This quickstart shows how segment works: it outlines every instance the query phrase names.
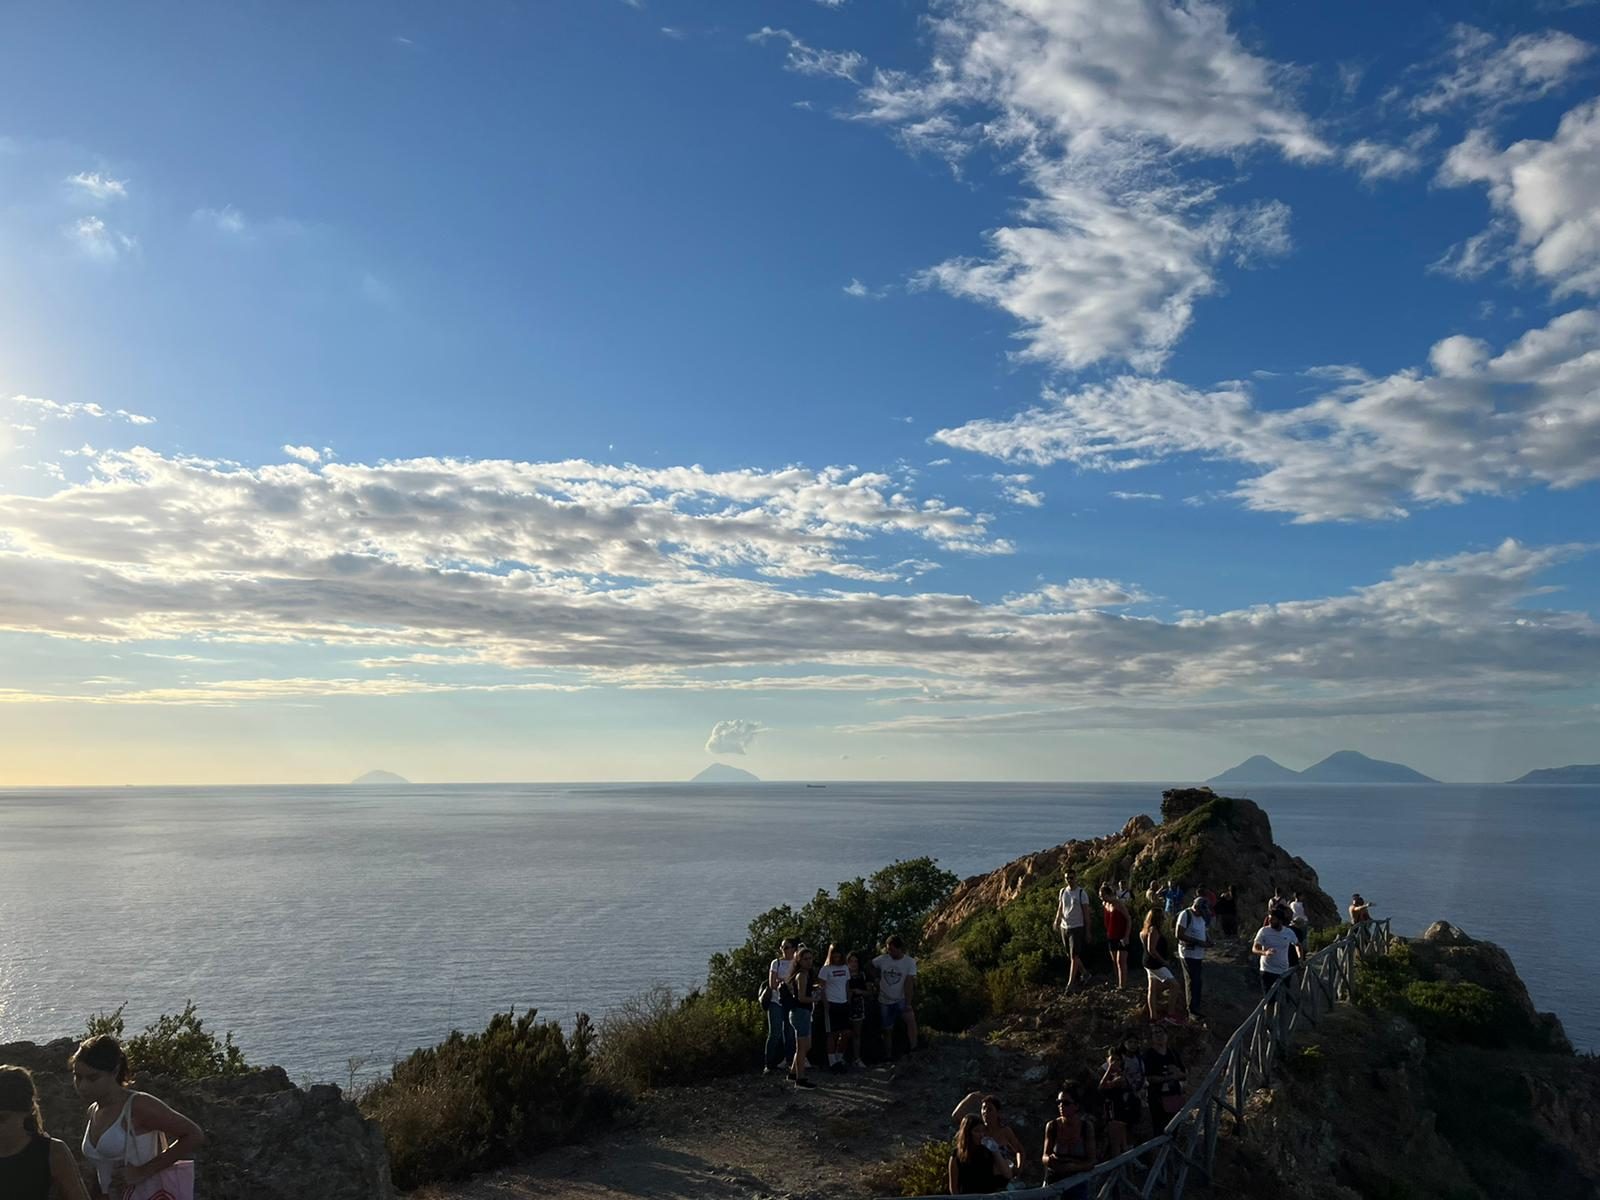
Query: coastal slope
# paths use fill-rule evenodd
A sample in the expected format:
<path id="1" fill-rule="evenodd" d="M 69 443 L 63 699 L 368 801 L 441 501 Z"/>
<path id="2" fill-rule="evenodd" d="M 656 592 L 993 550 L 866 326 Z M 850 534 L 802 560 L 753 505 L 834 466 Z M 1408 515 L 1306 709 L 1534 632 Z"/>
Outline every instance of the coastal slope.
<path id="1" fill-rule="evenodd" d="M 1600 786 L 1600 763 L 1595 764 L 1577 764 L 1560 767 L 1533 770 L 1510 782 L 1514 784 L 1547 785 L 1583 785 Z"/>

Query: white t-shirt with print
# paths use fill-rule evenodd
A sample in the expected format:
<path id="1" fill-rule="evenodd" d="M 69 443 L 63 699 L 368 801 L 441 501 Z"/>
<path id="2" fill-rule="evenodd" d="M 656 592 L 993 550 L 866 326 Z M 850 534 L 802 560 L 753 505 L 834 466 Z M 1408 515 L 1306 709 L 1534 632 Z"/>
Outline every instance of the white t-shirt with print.
<path id="1" fill-rule="evenodd" d="M 917 975 L 916 960 L 907 954 L 897 959 L 886 953 L 874 958 L 873 965 L 878 973 L 879 1001 L 884 1004 L 905 1002 L 905 979 Z"/>
<path id="2" fill-rule="evenodd" d="M 850 970 L 847 964 L 825 964 L 818 969 L 818 977 L 824 988 L 826 1001 L 831 1004 L 846 1004 L 849 999 L 848 986 L 850 975 Z"/>
<path id="3" fill-rule="evenodd" d="M 1297 935 L 1287 927 L 1275 930 L 1269 925 L 1260 929 L 1254 940 L 1254 946 L 1258 949 L 1267 949 L 1269 953 L 1259 958 L 1260 971 L 1279 976 L 1291 970 L 1290 949 L 1299 945 Z"/>
<path id="4" fill-rule="evenodd" d="M 1061 914 L 1060 927 L 1064 929 L 1084 927 L 1089 900 L 1086 892 L 1082 887 L 1072 888 L 1063 887 L 1058 894 L 1058 910 Z"/>
<path id="5" fill-rule="evenodd" d="M 1207 935 L 1207 921 L 1191 909 L 1185 909 L 1178 915 L 1176 928 L 1178 933 L 1179 956 L 1186 959 L 1203 960 L 1205 956 L 1205 945 L 1190 945 L 1182 940 L 1182 934 L 1203 942 Z"/>

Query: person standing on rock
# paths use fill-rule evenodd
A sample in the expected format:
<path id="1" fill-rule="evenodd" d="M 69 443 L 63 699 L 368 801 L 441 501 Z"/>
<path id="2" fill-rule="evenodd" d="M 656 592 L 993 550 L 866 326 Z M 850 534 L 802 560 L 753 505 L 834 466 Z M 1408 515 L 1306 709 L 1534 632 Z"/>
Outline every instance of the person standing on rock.
<path id="1" fill-rule="evenodd" d="M 847 985 L 854 1066 L 859 1069 L 867 1067 L 862 1059 L 868 996 L 872 983 L 861 968 L 861 955 L 853 952 L 848 955 L 846 960 L 850 973 Z"/>
<path id="2" fill-rule="evenodd" d="M 1087 937 L 1087 917 L 1090 900 L 1087 892 L 1079 885 L 1074 867 L 1068 866 L 1064 870 L 1064 885 L 1059 891 L 1055 924 L 1061 936 L 1064 949 L 1069 959 L 1068 993 L 1072 992 L 1087 975 L 1082 959 Z"/>
<path id="3" fill-rule="evenodd" d="M 830 943 L 824 964 L 817 973 L 824 993 L 823 1022 L 828 1041 L 828 1066 L 831 1073 L 844 1073 L 847 1069 L 846 1049 L 850 1040 L 850 1016 L 851 1012 L 849 988 L 851 975 L 843 948 L 836 943 Z"/>
<path id="4" fill-rule="evenodd" d="M 781 1062 L 792 1059 L 795 1047 L 793 1030 L 787 1020 L 787 1007 L 784 985 L 793 969 L 797 943 L 794 938 L 784 938 L 780 945 L 779 956 L 771 961 L 763 1002 L 768 1028 L 763 1075 L 777 1071 Z"/>
<path id="5" fill-rule="evenodd" d="M 1161 1021 L 1160 1010 L 1166 1007 L 1168 1015 L 1165 1019 L 1170 1023 L 1182 1024 L 1179 1014 L 1182 1008 L 1183 997 L 1172 967 L 1168 940 L 1163 929 L 1163 918 L 1159 909 L 1153 908 L 1147 911 L 1141 935 L 1148 988 L 1147 1005 L 1151 1024 Z"/>
<path id="6" fill-rule="evenodd" d="M 128 1059 L 116 1037 L 101 1035 L 83 1041 L 70 1060 L 75 1091 L 89 1103 L 88 1120 L 82 1143 L 83 1158 L 95 1169 L 100 1195 L 119 1200 L 141 1183 L 177 1170 L 207 1139 L 198 1125 L 154 1096 L 132 1089 Z"/>
<path id="7" fill-rule="evenodd" d="M 916 960 L 905 952 L 903 941 L 898 935 L 893 935 L 886 941 L 885 952 L 874 959 L 872 964 L 878 975 L 880 1024 L 886 1056 L 893 1062 L 896 1057 L 894 1050 L 896 1025 L 903 1019 L 906 1030 L 908 1052 L 915 1051 L 918 1045 L 918 1035 L 914 1012 Z"/>
<path id="8" fill-rule="evenodd" d="M 1294 931 L 1286 927 L 1283 920 L 1284 910 L 1278 909 L 1269 914 L 1268 924 L 1256 933 L 1251 949 L 1251 954 L 1257 957 L 1259 964 L 1259 979 L 1262 995 L 1266 997 L 1279 980 L 1289 973 L 1300 956 L 1300 943 Z"/>
<path id="9" fill-rule="evenodd" d="M 45 1131 L 32 1076 L 26 1069 L 16 1066 L 0 1066 L 0 1196 L 8 1200 L 87 1200 L 87 1194 L 70 1151 L 65 1143 L 49 1136 Z"/>
<path id="10" fill-rule="evenodd" d="M 1291 921 L 1291 927 L 1303 950 L 1306 946 L 1310 931 L 1309 914 L 1302 892 L 1297 890 L 1293 894 L 1293 899 L 1290 905 Z"/>
<path id="11" fill-rule="evenodd" d="M 1206 949 L 1213 943 L 1208 931 L 1209 907 L 1203 897 L 1196 897 L 1191 906 L 1178 914 L 1175 931 L 1179 946 L 1179 960 L 1184 974 L 1188 1011 L 1192 1019 L 1203 1020 L 1203 968 Z"/>
<path id="12" fill-rule="evenodd" d="M 1235 886 L 1229 882 L 1222 890 L 1218 896 L 1213 909 L 1223 936 L 1231 939 L 1238 935 L 1238 913 Z"/>
<path id="13" fill-rule="evenodd" d="M 1114 887 L 1108 883 L 1101 886 L 1100 895 L 1108 949 L 1114 965 L 1118 990 L 1125 990 L 1133 920 L 1130 909 L 1117 895 Z"/>
<path id="14" fill-rule="evenodd" d="M 791 993 L 792 1002 L 788 1012 L 788 1018 L 793 1030 L 795 1050 L 791 1061 L 790 1076 L 798 1087 L 815 1088 L 816 1084 L 805 1077 L 812 1037 L 812 1008 L 817 998 L 816 979 L 813 950 L 802 946 L 796 953 L 793 967 L 784 986 Z"/>

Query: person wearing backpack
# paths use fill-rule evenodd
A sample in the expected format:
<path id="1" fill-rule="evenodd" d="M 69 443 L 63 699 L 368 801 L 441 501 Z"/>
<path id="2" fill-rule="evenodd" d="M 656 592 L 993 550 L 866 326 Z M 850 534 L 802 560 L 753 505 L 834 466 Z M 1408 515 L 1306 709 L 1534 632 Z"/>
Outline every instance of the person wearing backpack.
<path id="1" fill-rule="evenodd" d="M 1213 943 L 1208 930 L 1209 905 L 1203 897 L 1197 896 L 1191 905 L 1178 914 L 1175 932 L 1179 944 L 1178 953 L 1185 980 L 1188 1010 L 1192 1019 L 1202 1020 L 1203 990 L 1203 968 L 1206 949 Z"/>
<path id="2" fill-rule="evenodd" d="M 1078 883 L 1075 870 L 1070 865 L 1064 868 L 1064 885 L 1059 892 L 1055 923 L 1069 959 L 1068 994 L 1075 990 L 1081 979 L 1086 980 L 1087 976 L 1082 957 L 1086 945 L 1088 914 L 1090 899 L 1087 892 Z"/>

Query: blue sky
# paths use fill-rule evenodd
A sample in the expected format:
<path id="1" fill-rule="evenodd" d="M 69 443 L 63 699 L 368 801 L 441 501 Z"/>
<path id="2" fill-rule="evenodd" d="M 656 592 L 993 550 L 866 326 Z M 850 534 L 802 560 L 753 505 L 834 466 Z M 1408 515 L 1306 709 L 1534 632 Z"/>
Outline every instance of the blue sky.
<path id="1" fill-rule="evenodd" d="M 72 7 L 18 3 L 0 21 L 0 626 L 0 747 L 14 783 L 317 781 L 381 765 L 421 779 L 680 778 L 716 756 L 780 777 L 1156 778 L 1206 775 L 1256 750 L 1301 766 L 1345 745 L 1463 780 L 1595 757 L 1595 477 L 1600 474 L 1600 5 L 1299 5 L 1003 0 L 687 3 L 577 0 L 445 11 L 429 5 Z"/>

